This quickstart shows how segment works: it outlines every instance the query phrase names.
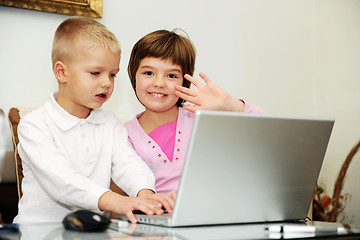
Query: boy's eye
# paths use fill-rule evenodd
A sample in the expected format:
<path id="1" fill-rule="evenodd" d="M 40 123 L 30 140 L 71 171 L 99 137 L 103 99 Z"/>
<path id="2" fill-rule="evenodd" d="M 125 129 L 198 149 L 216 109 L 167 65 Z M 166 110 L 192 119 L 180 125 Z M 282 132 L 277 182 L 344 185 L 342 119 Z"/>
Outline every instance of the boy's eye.
<path id="1" fill-rule="evenodd" d="M 115 78 L 116 76 L 116 74 L 110 74 L 111 77 Z"/>
<path id="2" fill-rule="evenodd" d="M 101 73 L 99 72 L 91 72 L 92 75 L 99 75 Z"/>
<path id="3" fill-rule="evenodd" d="M 176 78 L 178 77 L 174 74 L 169 74 L 168 77 L 171 78 Z"/>

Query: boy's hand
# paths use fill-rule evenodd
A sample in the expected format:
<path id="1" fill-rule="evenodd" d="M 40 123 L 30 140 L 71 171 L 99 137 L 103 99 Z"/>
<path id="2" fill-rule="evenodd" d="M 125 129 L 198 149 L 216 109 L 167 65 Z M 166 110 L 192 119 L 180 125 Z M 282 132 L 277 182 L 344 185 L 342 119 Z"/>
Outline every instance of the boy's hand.
<path id="1" fill-rule="evenodd" d="M 163 214 L 162 205 L 159 201 L 150 199 L 151 198 L 128 197 L 122 196 L 114 192 L 108 191 L 101 196 L 99 200 L 98 206 L 100 210 L 105 211 L 110 211 L 116 214 L 126 214 L 131 223 L 137 223 L 137 219 L 133 213 L 134 210 L 139 210 L 143 212 L 148 215 Z M 154 195 L 156 194 L 151 194 Z"/>
<path id="2" fill-rule="evenodd" d="M 160 203 L 165 208 L 168 213 L 172 213 L 176 197 L 176 195 L 177 191 L 173 191 L 168 194 L 160 193 L 155 193 L 150 190 L 146 189 L 139 191 L 138 197 L 156 201 Z"/>
<path id="3" fill-rule="evenodd" d="M 177 85 L 175 94 L 179 97 L 195 105 L 190 105 L 184 106 L 184 108 L 194 113 L 197 110 L 214 110 L 231 111 L 235 111 L 242 112 L 244 108 L 244 103 L 226 92 L 210 80 L 203 72 L 198 75 L 205 81 L 205 85 L 188 74 L 185 74 L 185 78 L 197 87 L 197 89 L 192 89 Z"/>

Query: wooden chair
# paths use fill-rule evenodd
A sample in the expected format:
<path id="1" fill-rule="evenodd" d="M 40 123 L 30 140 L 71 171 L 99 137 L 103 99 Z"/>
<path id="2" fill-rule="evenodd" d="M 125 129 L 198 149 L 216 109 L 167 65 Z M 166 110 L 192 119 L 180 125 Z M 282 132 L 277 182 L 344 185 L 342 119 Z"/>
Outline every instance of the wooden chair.
<path id="1" fill-rule="evenodd" d="M 17 146 L 19 142 L 17 131 L 17 128 L 20 121 L 20 117 L 19 110 L 18 108 L 12 108 L 9 110 L 8 117 L 11 130 L 13 143 L 14 147 L 15 163 L 16 169 L 17 185 L 19 201 L 22 196 L 22 191 L 21 186 L 23 177 L 23 173 L 22 162 L 20 156 L 19 157 Z"/>

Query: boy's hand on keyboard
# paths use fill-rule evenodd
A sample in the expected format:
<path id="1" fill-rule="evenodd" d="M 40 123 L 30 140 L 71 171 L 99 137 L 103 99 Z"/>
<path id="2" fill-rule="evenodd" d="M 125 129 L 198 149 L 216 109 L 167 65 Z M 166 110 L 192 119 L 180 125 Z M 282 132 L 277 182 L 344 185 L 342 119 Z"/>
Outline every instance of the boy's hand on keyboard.
<path id="1" fill-rule="evenodd" d="M 146 198 L 146 199 L 158 201 L 168 213 L 172 213 L 173 208 L 174 206 L 176 195 L 176 191 L 173 191 L 168 194 L 160 193 L 139 195 L 139 197 Z"/>
<path id="2" fill-rule="evenodd" d="M 134 197 L 126 197 L 116 193 L 109 191 L 101 196 L 99 200 L 98 205 L 99 209 L 103 211 L 110 211 L 116 214 L 125 214 L 132 223 L 137 223 L 137 220 L 133 212 L 133 211 L 138 210 L 143 212 L 148 215 L 152 215 L 156 214 L 159 215 L 163 213 L 162 204 L 158 201 L 150 198 Z M 156 194 L 151 194 L 154 195 Z"/>

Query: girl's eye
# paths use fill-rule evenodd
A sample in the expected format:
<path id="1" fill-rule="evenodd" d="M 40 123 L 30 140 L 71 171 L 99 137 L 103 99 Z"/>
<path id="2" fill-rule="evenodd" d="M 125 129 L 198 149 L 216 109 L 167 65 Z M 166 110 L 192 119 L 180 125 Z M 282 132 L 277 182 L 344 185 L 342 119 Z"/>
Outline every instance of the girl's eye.
<path id="1" fill-rule="evenodd" d="M 99 75 L 101 73 L 99 72 L 91 72 L 92 75 Z"/>
<path id="2" fill-rule="evenodd" d="M 111 77 L 115 78 L 116 76 L 116 74 L 110 74 Z"/>
<path id="3" fill-rule="evenodd" d="M 149 75 L 150 76 L 154 74 L 150 71 L 144 72 L 145 75 Z"/>

